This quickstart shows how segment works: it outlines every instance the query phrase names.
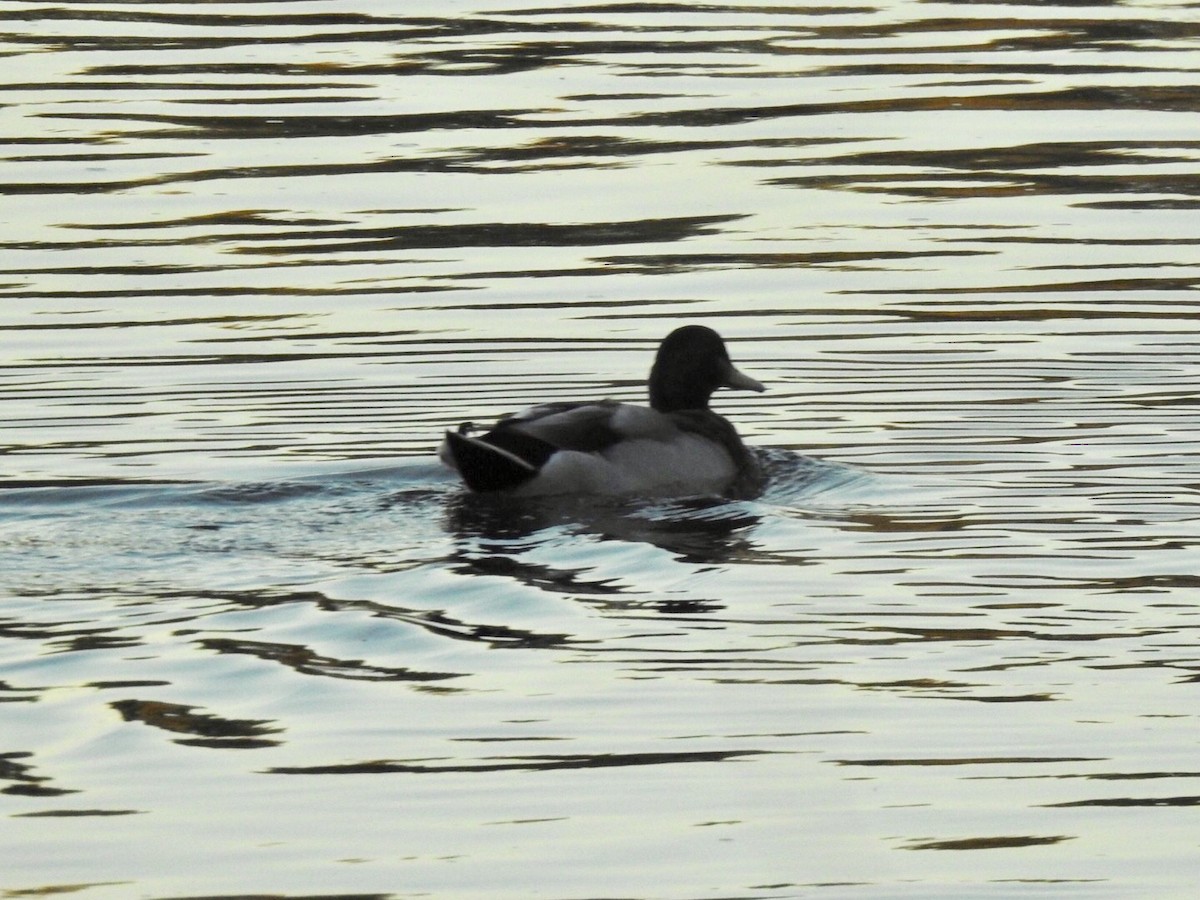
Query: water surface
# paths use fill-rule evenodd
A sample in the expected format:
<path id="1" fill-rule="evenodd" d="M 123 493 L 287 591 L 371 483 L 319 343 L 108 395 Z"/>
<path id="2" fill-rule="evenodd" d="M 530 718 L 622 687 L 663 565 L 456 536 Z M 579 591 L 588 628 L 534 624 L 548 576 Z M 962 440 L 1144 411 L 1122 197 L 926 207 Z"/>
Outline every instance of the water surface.
<path id="1" fill-rule="evenodd" d="M 417 2 L 349 5 L 333 1 L 264 4 L 4 3 L 0 257 L 0 800 L 6 861 L 0 893 L 124 897 L 755 898 L 1192 897 L 1200 771 L 1196 759 L 1198 462 L 1196 289 L 1200 279 L 1200 21 L 1194 4 L 1169 2 L 770 4 Z M 638 401 L 657 340 L 685 321 L 715 326 L 768 393 L 716 397 L 772 473 L 761 498 L 518 502 L 467 496 L 432 457 L 442 430 L 546 400 L 607 396 Z"/>

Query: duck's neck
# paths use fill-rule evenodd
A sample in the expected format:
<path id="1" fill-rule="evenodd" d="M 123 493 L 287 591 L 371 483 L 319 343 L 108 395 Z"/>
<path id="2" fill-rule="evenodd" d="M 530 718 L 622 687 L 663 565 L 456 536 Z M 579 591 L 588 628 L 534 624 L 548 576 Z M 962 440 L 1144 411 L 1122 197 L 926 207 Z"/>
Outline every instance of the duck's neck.
<path id="1" fill-rule="evenodd" d="M 649 388 L 649 398 L 651 407 L 657 411 L 666 413 L 687 410 L 708 410 L 711 392 L 696 384 L 680 384 L 664 385 L 652 379 Z"/>

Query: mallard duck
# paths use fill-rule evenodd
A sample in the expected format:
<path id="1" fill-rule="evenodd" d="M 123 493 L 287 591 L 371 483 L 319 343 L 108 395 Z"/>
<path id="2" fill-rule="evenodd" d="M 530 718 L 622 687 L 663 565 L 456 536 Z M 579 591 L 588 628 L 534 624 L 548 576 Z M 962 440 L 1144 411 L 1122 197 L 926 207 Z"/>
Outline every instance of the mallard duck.
<path id="1" fill-rule="evenodd" d="M 438 455 L 445 464 L 458 472 L 469 489 L 476 492 L 506 492 L 519 495 L 580 494 L 678 496 L 713 493 L 748 497 L 761 489 L 762 475 L 757 458 L 748 450 L 729 421 L 708 408 L 712 393 L 722 387 L 762 392 L 765 386 L 734 368 L 721 336 L 708 327 L 692 325 L 675 329 L 661 343 L 649 376 L 649 407 L 610 400 L 544 403 L 500 419 L 488 432 L 476 435 L 470 422 L 446 433 Z"/>

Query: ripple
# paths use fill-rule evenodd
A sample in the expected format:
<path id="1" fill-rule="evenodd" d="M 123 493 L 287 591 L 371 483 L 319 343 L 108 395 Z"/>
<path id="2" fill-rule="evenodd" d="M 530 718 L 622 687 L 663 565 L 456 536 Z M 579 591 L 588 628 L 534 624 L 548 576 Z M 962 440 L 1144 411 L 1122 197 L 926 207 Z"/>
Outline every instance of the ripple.
<path id="1" fill-rule="evenodd" d="M 10 9 L 3 44 L 22 72 L 6 86 L 0 395 L 0 700 L 6 713 L 0 789 L 9 805 L 5 889 L 18 893 L 376 896 L 401 884 L 432 897 L 618 896 L 791 896 L 817 887 L 878 895 L 1036 894 L 1063 883 L 1131 895 L 1193 891 L 1194 740 L 1196 487 L 1195 376 L 1197 23 L 1176 4 L 1018 3 L 805 6 L 592 2 L 487 8 L 413 0 L 402 9 L 68 4 Z M 643 403 L 646 370 L 662 334 L 683 321 L 713 325 L 768 393 L 713 398 L 763 460 L 770 483 L 754 500 L 553 498 L 529 502 L 466 494 L 433 457 L 443 429 L 544 401 L 600 397 Z M 521 825 L 530 842 L 478 824 Z"/>

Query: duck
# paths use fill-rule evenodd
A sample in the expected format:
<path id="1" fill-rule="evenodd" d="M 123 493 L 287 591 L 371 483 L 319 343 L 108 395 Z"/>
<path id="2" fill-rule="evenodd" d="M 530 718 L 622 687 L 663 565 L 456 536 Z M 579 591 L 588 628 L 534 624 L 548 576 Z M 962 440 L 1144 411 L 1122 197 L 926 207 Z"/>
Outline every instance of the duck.
<path id="1" fill-rule="evenodd" d="M 755 496 L 762 489 L 764 477 L 758 458 L 743 442 L 732 423 L 709 408 L 712 395 L 720 388 L 763 392 L 766 386 L 734 367 L 722 336 L 704 325 L 685 325 L 670 332 L 659 345 L 648 379 L 649 406 L 611 400 L 546 402 L 504 417 L 483 434 L 470 421 L 446 432 L 438 454 L 444 464 L 458 473 L 469 492 L 526 496 L 573 494 L 588 495 L 678 497 L 694 495 Z"/>

